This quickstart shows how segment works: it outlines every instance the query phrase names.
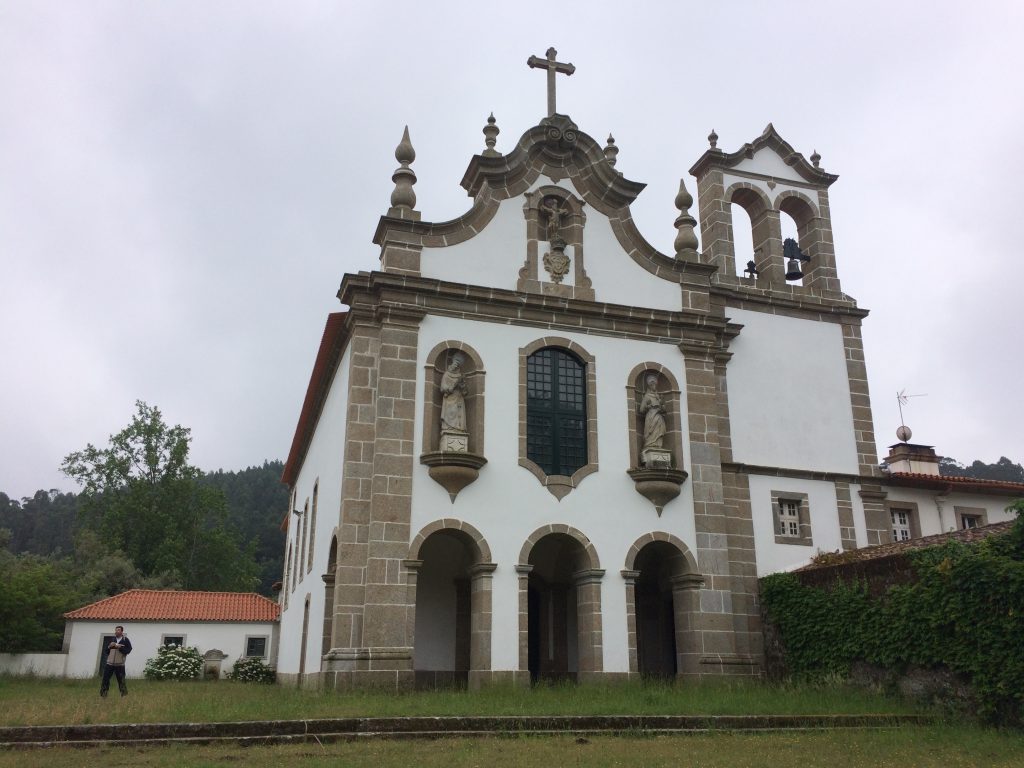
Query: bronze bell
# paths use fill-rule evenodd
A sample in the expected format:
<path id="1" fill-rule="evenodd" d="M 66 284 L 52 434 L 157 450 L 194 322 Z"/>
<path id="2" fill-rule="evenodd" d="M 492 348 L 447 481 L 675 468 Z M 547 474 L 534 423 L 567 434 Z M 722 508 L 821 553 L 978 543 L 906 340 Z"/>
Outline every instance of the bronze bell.
<path id="1" fill-rule="evenodd" d="M 795 258 L 789 258 L 787 265 L 787 270 L 784 278 L 789 281 L 799 280 L 803 278 L 803 273 L 802 273 L 799 260 Z"/>

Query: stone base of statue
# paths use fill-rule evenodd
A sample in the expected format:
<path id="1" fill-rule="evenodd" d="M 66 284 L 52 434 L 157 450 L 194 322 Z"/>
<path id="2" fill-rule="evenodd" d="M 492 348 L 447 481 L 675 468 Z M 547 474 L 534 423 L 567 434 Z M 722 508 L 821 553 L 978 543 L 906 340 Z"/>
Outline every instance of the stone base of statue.
<path id="1" fill-rule="evenodd" d="M 670 469 L 672 464 L 672 456 L 670 450 L 659 448 L 648 448 L 641 451 L 641 465 L 645 468 L 659 468 Z"/>
<path id="2" fill-rule="evenodd" d="M 628 470 L 628 473 L 635 482 L 636 490 L 655 506 L 658 516 L 661 516 L 664 506 L 679 495 L 682 483 L 687 479 L 688 475 L 685 471 L 668 468 L 642 468 Z"/>
<path id="3" fill-rule="evenodd" d="M 442 486 L 449 494 L 452 504 L 461 490 L 476 480 L 479 474 L 479 469 L 487 462 L 484 457 L 462 452 L 441 450 L 439 451 L 422 454 L 420 458 L 420 463 L 428 467 L 428 473 L 431 478 Z"/>
<path id="4" fill-rule="evenodd" d="M 468 453 L 468 432 L 460 430 L 449 429 L 441 432 L 439 448 L 440 452 L 461 453 Z"/>

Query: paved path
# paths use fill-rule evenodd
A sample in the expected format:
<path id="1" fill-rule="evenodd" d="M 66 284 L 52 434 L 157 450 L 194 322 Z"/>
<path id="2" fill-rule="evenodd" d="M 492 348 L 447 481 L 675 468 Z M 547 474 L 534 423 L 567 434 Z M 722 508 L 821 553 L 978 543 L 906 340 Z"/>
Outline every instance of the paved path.
<path id="1" fill-rule="evenodd" d="M 857 728 L 880 728 L 933 723 L 935 718 L 925 715 L 777 715 L 773 716 L 561 716 L 341 718 L 333 719 L 252 721 L 221 723 L 166 723 L 12 727 L 0 728 L 0 748 L 111 745 L 158 745 L 174 743 L 218 743 L 261 744 L 297 741 L 330 741 L 372 738 L 426 738 L 539 734 L 695 733 L 716 730 L 745 731 L 772 731 L 794 729 Z"/>

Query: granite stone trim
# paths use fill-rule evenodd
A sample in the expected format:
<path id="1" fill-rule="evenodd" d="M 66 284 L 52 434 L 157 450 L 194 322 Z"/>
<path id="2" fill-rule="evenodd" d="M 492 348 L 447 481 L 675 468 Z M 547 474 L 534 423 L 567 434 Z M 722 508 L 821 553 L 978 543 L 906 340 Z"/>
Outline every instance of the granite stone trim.
<path id="1" fill-rule="evenodd" d="M 904 510 L 908 512 L 910 535 L 912 539 L 922 538 L 920 522 L 921 518 L 918 502 L 886 500 L 884 504 L 885 522 L 887 526 L 884 535 L 880 534 L 878 543 L 891 543 L 895 541 L 893 534 L 893 525 L 891 516 L 892 510 Z"/>
<path id="2" fill-rule="evenodd" d="M 528 471 L 560 501 L 566 495 L 579 485 L 586 477 L 598 470 L 598 450 L 596 376 L 596 359 L 579 344 L 564 337 L 546 336 L 519 349 L 519 465 Z M 549 346 L 568 350 L 582 360 L 585 366 L 587 418 L 587 464 L 579 468 L 570 476 L 546 474 L 543 469 L 527 456 L 527 359 L 534 353 Z"/>
<path id="3" fill-rule="evenodd" d="M 517 287 L 520 291 L 593 301 L 595 297 L 591 279 L 586 275 L 583 232 L 586 222 L 585 204 L 564 187 L 546 185 L 524 195 L 526 201 L 523 207 L 527 230 L 527 248 L 526 259 L 519 272 Z M 540 246 L 543 242 L 550 246 L 545 230 L 546 222 L 542 221 L 540 214 L 548 197 L 556 197 L 569 213 L 559 233 L 565 242 L 565 253 L 570 256 L 573 273 L 573 284 L 568 284 L 542 279 Z"/>
<path id="4" fill-rule="evenodd" d="M 849 482 L 836 480 L 834 484 L 837 502 L 837 511 L 840 530 L 841 545 L 844 552 L 857 548 L 854 522 L 852 501 Z"/>
<path id="5" fill-rule="evenodd" d="M 965 517 L 976 519 L 976 525 L 981 526 L 988 525 L 988 517 L 986 508 L 954 505 L 954 510 L 955 522 L 957 530 L 963 530 Z"/>
<path id="6" fill-rule="evenodd" d="M 859 321 L 842 323 L 844 345 L 850 393 L 851 411 L 860 473 L 865 476 L 878 478 L 880 474 L 875 438 L 866 365 Z"/>
<path id="7" fill-rule="evenodd" d="M 462 520 L 450 518 L 444 518 L 432 522 L 423 527 L 413 539 L 409 548 L 408 561 L 420 561 L 420 551 L 427 538 L 434 533 L 441 531 L 448 531 L 460 534 L 460 538 L 470 547 L 474 564 L 488 563 L 492 560 L 491 551 L 483 535 L 471 524 Z"/>
<path id="8" fill-rule="evenodd" d="M 867 538 L 867 546 L 892 542 L 891 525 L 891 520 L 886 503 L 887 493 L 876 481 L 866 481 L 860 488 L 858 492 L 862 500 Z"/>
<path id="9" fill-rule="evenodd" d="M 672 452 L 672 468 L 682 468 L 684 464 L 682 419 L 683 411 L 680 402 L 680 386 L 676 377 L 670 369 L 660 363 L 646 362 L 633 367 L 627 378 L 626 391 L 627 425 L 630 454 L 630 468 L 636 469 L 640 466 L 640 454 L 643 442 L 643 428 L 638 410 L 646 388 L 646 376 L 650 373 L 659 377 L 658 389 L 665 407 L 666 432 L 664 445 Z"/>

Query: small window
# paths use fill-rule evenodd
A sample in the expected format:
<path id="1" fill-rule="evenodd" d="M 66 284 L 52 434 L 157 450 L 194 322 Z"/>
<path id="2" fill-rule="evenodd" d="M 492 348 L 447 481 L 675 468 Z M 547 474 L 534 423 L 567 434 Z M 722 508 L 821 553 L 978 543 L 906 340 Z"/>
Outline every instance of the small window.
<path id="1" fill-rule="evenodd" d="M 799 501 L 785 499 L 780 501 L 780 513 L 781 535 L 788 537 L 800 537 Z"/>
<path id="2" fill-rule="evenodd" d="M 892 529 L 893 542 L 904 541 L 911 539 L 911 526 L 910 524 L 912 512 L 910 509 L 898 508 L 890 508 L 890 514 Z"/>
<path id="3" fill-rule="evenodd" d="M 185 645 L 185 635 L 169 635 L 162 635 L 161 640 L 161 645 L 165 646 L 170 645 L 181 647 Z"/>
<path id="4" fill-rule="evenodd" d="M 978 508 L 960 507 L 954 507 L 957 528 L 960 530 L 967 530 L 983 526 L 987 524 L 987 514 L 985 508 Z"/>
<path id="5" fill-rule="evenodd" d="M 246 657 L 252 657 L 265 658 L 267 655 L 267 637 L 263 636 L 246 637 L 246 649 L 245 653 Z"/>
<path id="6" fill-rule="evenodd" d="M 806 494 L 789 492 L 772 491 L 771 498 L 774 517 L 775 541 L 780 544 L 808 546 L 812 544 L 811 528 L 809 512 L 808 498 Z"/>

